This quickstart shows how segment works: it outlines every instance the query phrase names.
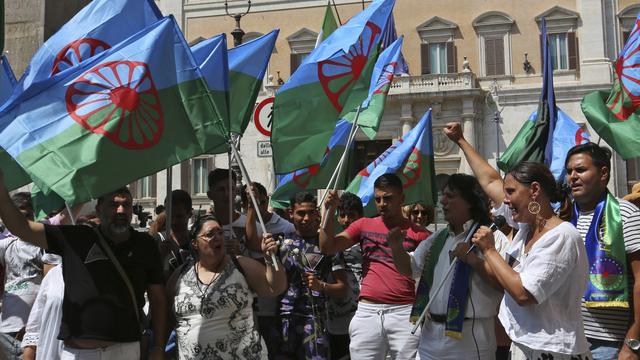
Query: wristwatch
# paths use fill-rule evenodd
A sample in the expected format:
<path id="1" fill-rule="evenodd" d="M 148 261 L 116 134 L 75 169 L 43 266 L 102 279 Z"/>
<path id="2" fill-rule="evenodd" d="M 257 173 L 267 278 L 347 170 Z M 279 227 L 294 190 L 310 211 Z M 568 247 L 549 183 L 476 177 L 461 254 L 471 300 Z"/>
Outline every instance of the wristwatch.
<path id="1" fill-rule="evenodd" d="M 624 340 L 625 345 L 635 352 L 639 352 L 637 351 L 640 350 L 640 341 L 635 339 L 629 338 L 628 338 Z"/>

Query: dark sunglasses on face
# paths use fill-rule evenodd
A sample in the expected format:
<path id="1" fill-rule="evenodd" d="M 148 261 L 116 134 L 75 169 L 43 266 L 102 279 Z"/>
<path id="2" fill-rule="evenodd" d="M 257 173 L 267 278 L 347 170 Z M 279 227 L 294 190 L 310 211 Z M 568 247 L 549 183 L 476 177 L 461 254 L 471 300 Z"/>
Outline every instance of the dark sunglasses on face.
<path id="1" fill-rule="evenodd" d="M 417 215 L 428 216 L 427 210 L 412 210 L 412 215 L 419 216 Z"/>

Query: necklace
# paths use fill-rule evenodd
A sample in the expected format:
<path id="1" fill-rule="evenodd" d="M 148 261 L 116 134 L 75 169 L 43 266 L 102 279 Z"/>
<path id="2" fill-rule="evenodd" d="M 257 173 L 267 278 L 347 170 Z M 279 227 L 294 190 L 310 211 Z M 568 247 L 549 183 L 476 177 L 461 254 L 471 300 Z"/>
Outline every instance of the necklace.
<path id="1" fill-rule="evenodd" d="M 197 288 L 201 293 L 202 298 L 204 299 L 211 285 L 215 283 L 219 279 L 222 274 L 222 271 L 219 271 L 213 275 L 212 279 L 207 283 L 206 284 L 202 281 L 200 280 L 199 271 L 198 273 L 199 262 L 195 262 L 194 267 L 194 272 L 195 270 Z"/>

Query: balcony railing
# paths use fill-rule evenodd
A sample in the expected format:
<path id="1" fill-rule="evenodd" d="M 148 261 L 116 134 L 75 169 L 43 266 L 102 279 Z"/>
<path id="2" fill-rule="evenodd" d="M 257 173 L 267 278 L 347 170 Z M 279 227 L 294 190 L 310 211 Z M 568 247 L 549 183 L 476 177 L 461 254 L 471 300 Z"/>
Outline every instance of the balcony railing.
<path id="1" fill-rule="evenodd" d="M 461 73 L 435 74 L 412 76 L 396 76 L 391 86 L 390 95 L 408 93 L 437 92 L 453 90 L 459 90 L 472 89 L 477 88 L 475 76 L 472 72 L 465 72 Z"/>
<path id="2" fill-rule="evenodd" d="M 463 72 L 461 73 L 435 74 L 411 76 L 396 76 L 391 86 L 389 93 L 391 95 L 410 93 L 439 92 L 443 91 L 458 90 L 474 89 L 478 87 L 474 73 L 470 72 Z M 272 96 L 276 93 L 280 86 L 271 84 L 264 86 L 260 94 L 262 96 Z"/>

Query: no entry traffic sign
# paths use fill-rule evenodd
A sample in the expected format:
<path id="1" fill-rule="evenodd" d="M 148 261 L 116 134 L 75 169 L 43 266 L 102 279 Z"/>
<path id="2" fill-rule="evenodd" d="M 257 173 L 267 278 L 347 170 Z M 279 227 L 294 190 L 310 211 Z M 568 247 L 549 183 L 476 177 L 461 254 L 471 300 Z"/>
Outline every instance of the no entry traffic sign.
<path id="1" fill-rule="evenodd" d="M 273 111 L 273 107 L 274 97 L 269 97 L 260 102 L 256 107 L 254 113 L 254 123 L 258 131 L 265 136 L 270 137 L 271 135 L 271 130 Z"/>

